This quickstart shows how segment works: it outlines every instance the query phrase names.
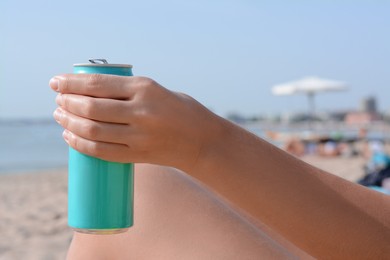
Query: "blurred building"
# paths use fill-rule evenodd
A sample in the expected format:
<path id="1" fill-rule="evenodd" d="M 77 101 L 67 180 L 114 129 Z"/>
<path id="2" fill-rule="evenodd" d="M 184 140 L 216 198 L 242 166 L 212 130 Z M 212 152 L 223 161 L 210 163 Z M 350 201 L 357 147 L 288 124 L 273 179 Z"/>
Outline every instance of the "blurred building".
<path id="1" fill-rule="evenodd" d="M 373 113 L 377 113 L 377 105 L 376 98 L 372 96 L 370 96 L 362 99 L 360 105 L 360 111 L 363 112 Z"/>
<path id="2" fill-rule="evenodd" d="M 377 105 L 376 98 L 371 96 L 369 97 L 363 98 L 360 103 L 360 106 L 358 111 L 350 112 L 346 114 L 345 119 L 345 123 L 350 124 L 368 124 L 382 119 L 380 115 L 377 110 Z"/>
<path id="3" fill-rule="evenodd" d="M 376 113 L 362 112 L 351 112 L 347 114 L 345 118 L 345 122 L 348 124 L 366 124 L 381 120 L 381 116 L 380 115 Z"/>

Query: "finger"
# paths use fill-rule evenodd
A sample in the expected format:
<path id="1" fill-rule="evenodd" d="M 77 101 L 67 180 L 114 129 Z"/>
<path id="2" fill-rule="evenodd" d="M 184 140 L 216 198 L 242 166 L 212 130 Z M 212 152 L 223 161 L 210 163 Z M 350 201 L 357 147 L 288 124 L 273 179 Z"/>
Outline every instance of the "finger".
<path id="1" fill-rule="evenodd" d="M 130 106 L 127 101 L 113 99 L 97 98 L 86 96 L 77 95 L 71 94 L 58 94 L 56 100 L 57 104 L 62 108 L 67 111 L 78 116 L 98 121 L 112 123 L 118 123 L 125 124 L 129 122 L 130 118 Z"/>
<path id="2" fill-rule="evenodd" d="M 132 77 L 101 74 L 63 74 L 65 75 L 56 76 L 51 79 L 49 83 L 50 87 L 54 90 L 61 93 L 69 93 L 73 94 L 86 95 L 96 97 L 119 99 L 127 99 L 130 97 L 129 86 L 129 81 L 132 81 Z"/>
<path id="3" fill-rule="evenodd" d="M 94 141 L 83 138 L 67 130 L 63 131 L 63 136 L 65 140 L 71 147 L 80 152 L 84 154 L 88 155 L 105 160 L 114 162 L 129 163 L 130 161 L 126 156 L 129 152 L 129 147 L 125 145 L 121 144 L 109 143 Z"/>
<path id="4" fill-rule="evenodd" d="M 124 144 L 126 145 L 127 136 L 129 135 L 131 130 L 129 125 L 108 123 L 95 121 L 78 116 L 65 111 L 60 108 L 57 108 L 54 113 L 54 117 L 58 123 L 66 129 L 70 131 L 83 138 L 90 140 L 111 143 Z"/>

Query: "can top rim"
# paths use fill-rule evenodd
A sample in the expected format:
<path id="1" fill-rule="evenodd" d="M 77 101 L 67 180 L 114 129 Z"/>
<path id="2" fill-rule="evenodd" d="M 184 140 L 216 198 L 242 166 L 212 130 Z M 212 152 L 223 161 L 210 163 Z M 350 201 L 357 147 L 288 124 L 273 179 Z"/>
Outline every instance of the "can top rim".
<path id="1" fill-rule="evenodd" d="M 128 68 L 132 68 L 133 66 L 129 64 L 108 64 L 86 63 L 76 63 L 78 64 L 73 64 L 73 67 L 117 67 Z"/>

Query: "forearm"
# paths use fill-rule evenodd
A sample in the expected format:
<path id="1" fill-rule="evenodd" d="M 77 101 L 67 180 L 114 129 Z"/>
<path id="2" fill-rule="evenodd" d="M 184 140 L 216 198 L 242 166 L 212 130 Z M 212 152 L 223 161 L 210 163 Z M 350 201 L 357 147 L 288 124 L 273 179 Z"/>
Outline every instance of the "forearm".
<path id="1" fill-rule="evenodd" d="M 233 203 L 278 232 L 294 243 L 314 256 L 321 256 L 328 255 L 341 258 L 346 256 L 367 257 L 378 257 L 384 254 L 390 255 L 390 248 L 387 243 L 390 239 L 390 199 L 315 168 L 295 158 L 242 129 L 226 121 L 221 122 L 222 126 L 217 139 L 210 141 L 211 145 L 203 149 L 195 167 L 188 170 L 189 174 L 197 178 Z M 376 201 L 373 208 L 371 201 Z"/>
<path id="2" fill-rule="evenodd" d="M 53 89 L 61 94 L 57 96 L 57 102 L 60 107 L 56 110 L 55 118 L 66 129 L 64 137 L 67 143 L 80 152 L 106 160 L 121 162 L 146 162 L 171 166 L 181 169 L 203 182 L 227 199 L 314 256 L 320 256 L 376 259 L 383 255 L 390 256 L 390 199 L 329 174 L 321 171 L 293 157 L 233 124 L 211 113 L 199 103 L 187 96 L 169 91 L 150 79 L 141 77 L 121 77 L 110 75 L 93 76 L 85 74 L 65 75 L 53 78 L 50 84 Z"/>

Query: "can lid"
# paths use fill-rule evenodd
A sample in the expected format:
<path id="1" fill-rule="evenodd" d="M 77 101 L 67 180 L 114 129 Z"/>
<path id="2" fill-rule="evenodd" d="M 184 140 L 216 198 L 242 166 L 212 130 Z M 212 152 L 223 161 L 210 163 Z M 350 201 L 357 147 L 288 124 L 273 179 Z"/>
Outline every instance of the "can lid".
<path id="1" fill-rule="evenodd" d="M 79 63 L 72 65 L 75 67 L 112 67 L 123 67 L 132 68 L 133 66 L 129 64 L 109 64 L 106 59 L 89 59 L 89 62 L 91 63 Z"/>

